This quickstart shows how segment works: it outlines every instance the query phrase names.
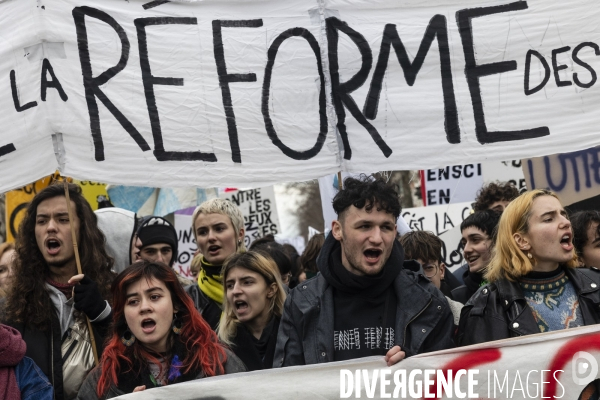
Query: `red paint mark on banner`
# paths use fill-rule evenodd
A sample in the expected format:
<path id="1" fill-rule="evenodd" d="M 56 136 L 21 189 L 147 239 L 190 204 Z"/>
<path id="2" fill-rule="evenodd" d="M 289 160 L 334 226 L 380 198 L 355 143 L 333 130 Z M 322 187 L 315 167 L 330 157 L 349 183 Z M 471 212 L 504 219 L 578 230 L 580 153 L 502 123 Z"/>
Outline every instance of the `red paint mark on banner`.
<path id="1" fill-rule="evenodd" d="M 462 369 L 467 370 L 482 365 L 498 361 L 501 357 L 501 351 L 498 349 L 487 349 L 483 350 L 477 350 L 460 356 L 450 361 L 439 369 L 446 371 L 444 372 L 446 379 L 449 379 L 449 374 Z M 429 394 L 437 393 L 437 382 L 429 387 Z M 440 399 L 437 396 L 436 399 Z"/>
<path id="2" fill-rule="evenodd" d="M 557 381 L 562 373 L 560 370 L 564 370 L 565 365 L 571 362 L 573 357 L 577 352 L 581 351 L 596 350 L 600 351 L 600 333 L 598 334 L 588 335 L 576 338 L 565 343 L 557 352 L 554 358 L 549 365 L 549 369 L 556 378 L 547 383 L 545 393 L 550 398 L 555 397 L 557 388 Z"/>

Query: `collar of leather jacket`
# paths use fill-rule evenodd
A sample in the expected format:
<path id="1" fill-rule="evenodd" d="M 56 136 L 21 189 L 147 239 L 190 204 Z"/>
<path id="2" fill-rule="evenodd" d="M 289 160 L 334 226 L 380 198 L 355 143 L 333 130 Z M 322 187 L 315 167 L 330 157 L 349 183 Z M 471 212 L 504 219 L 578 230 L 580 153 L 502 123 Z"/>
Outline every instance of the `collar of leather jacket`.
<path id="1" fill-rule="evenodd" d="M 600 304 L 600 270 L 596 268 L 571 268 L 563 267 L 566 274 L 573 285 L 577 293 L 586 297 L 596 304 Z M 518 282 L 512 282 L 507 279 L 502 279 L 493 283 L 497 288 L 500 299 L 505 309 L 510 308 L 513 302 L 517 300 L 521 300 L 525 301 L 524 295 Z"/>

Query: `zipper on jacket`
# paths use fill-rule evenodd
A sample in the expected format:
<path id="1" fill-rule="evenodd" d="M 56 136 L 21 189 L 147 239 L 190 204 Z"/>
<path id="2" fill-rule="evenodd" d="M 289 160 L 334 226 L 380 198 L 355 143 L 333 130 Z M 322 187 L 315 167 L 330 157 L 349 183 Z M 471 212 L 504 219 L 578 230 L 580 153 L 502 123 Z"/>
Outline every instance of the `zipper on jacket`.
<path id="1" fill-rule="evenodd" d="M 55 384 L 54 363 L 54 350 L 53 352 L 54 347 L 53 332 L 51 335 L 51 365 L 52 385 L 54 388 Z M 56 398 L 56 393 L 54 393 L 52 398 Z"/>
<path id="2" fill-rule="evenodd" d="M 423 313 L 428 307 L 432 302 L 432 298 L 430 298 L 429 301 L 424 308 L 420 310 L 420 312 L 416 315 L 405 325 L 404 330 L 403 342 L 402 345 L 401 350 L 405 349 L 404 348 L 405 343 L 406 339 L 406 331 L 409 324 L 411 323 Z"/>

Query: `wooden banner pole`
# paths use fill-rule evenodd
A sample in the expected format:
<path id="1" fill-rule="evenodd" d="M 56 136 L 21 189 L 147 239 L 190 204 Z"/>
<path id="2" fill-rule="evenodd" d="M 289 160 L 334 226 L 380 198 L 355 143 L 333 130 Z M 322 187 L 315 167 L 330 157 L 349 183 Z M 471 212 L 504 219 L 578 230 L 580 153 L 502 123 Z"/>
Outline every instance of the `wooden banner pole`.
<path id="1" fill-rule="evenodd" d="M 78 274 L 83 274 L 78 250 L 77 239 L 75 231 L 73 228 L 73 213 L 71 205 L 70 196 L 68 186 L 68 182 L 66 178 L 64 178 L 64 185 L 65 195 L 67 203 L 67 208 L 69 217 L 69 221 L 76 262 L 77 270 Z M 99 362 L 95 339 L 93 331 L 91 322 L 88 316 L 86 314 L 86 319 L 93 353 L 95 367 Z"/>

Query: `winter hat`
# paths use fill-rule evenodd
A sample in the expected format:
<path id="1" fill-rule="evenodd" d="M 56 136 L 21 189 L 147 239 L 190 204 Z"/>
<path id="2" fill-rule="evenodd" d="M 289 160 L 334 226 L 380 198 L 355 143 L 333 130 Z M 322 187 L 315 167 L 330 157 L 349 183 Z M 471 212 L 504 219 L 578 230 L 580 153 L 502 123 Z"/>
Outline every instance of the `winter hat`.
<path id="1" fill-rule="evenodd" d="M 142 248 L 149 245 L 160 243 L 165 243 L 171 246 L 173 253 L 171 264 L 177 257 L 178 244 L 177 233 L 172 224 L 164 218 L 156 216 L 148 216 L 143 219 L 137 232 L 138 237 L 142 243 Z"/>

